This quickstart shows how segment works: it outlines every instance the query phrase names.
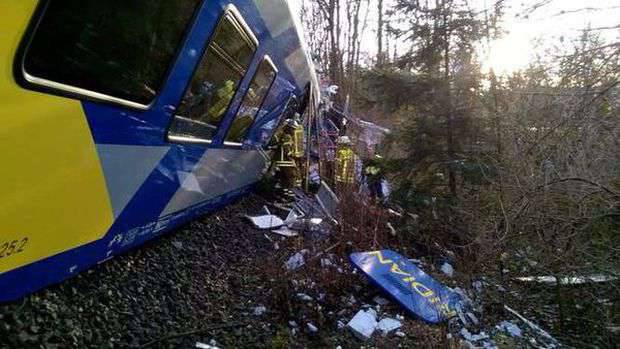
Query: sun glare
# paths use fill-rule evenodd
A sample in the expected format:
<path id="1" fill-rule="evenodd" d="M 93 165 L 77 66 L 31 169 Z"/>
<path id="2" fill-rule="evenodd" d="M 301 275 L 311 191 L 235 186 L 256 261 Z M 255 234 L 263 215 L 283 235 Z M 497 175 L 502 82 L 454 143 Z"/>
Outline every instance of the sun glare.
<path id="1" fill-rule="evenodd" d="M 488 72 L 492 69 L 496 74 L 507 75 L 526 67 L 530 60 L 532 49 L 528 42 L 524 39 L 514 35 L 510 35 L 491 43 L 489 52 L 488 52 L 483 64 L 483 69 Z"/>

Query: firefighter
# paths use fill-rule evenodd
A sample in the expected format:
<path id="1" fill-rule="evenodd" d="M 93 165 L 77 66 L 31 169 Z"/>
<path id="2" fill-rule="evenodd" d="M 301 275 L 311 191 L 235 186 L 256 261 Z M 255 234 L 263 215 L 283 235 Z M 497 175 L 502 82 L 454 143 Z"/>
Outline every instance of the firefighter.
<path id="1" fill-rule="evenodd" d="M 276 146 L 276 157 L 274 163 L 280 180 L 284 186 L 291 187 L 301 187 L 302 181 L 300 167 L 300 160 L 303 155 L 303 144 L 298 144 L 303 142 L 303 137 L 296 136 L 301 125 L 293 119 L 287 119 L 285 123 L 284 127 L 281 133 L 275 136 Z M 303 127 L 300 135 L 303 135 Z"/>
<path id="2" fill-rule="evenodd" d="M 370 159 L 366 161 L 364 168 L 364 175 L 366 183 L 370 192 L 371 197 L 376 200 L 383 202 L 387 199 L 388 192 L 387 183 L 384 175 L 383 166 L 383 159 L 378 153 Z"/>
<path id="3" fill-rule="evenodd" d="M 340 136 L 337 141 L 337 147 L 335 157 L 334 182 L 336 186 L 349 185 L 354 183 L 354 166 L 355 156 L 351 146 L 351 142 L 348 136 Z"/>

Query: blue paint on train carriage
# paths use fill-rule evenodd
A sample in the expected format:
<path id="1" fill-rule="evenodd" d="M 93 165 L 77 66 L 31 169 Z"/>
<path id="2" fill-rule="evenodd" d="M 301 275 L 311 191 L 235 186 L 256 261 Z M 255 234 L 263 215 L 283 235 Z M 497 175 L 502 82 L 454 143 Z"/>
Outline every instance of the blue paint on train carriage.
<path id="1" fill-rule="evenodd" d="M 0 301 L 9 301 L 53 283 L 61 281 L 176 227 L 198 216 L 227 204 L 250 191 L 255 181 L 259 179 L 266 164 L 261 152 L 252 149 L 265 145 L 279 121 L 285 105 L 291 96 L 301 97 L 311 74 L 296 30 L 281 1 L 276 0 L 232 1 L 260 43 L 210 145 L 170 143 L 166 138 L 175 108 L 180 103 L 214 29 L 229 1 L 203 1 L 198 11 L 179 52 L 157 97 L 147 110 L 135 110 L 117 106 L 84 101 L 82 104 L 102 166 L 115 219 L 107 234 L 101 239 L 4 273 L 0 274 Z M 232 148 L 223 144 L 223 139 L 235 116 L 259 63 L 267 53 L 279 71 L 251 127 L 247 132 L 243 147 Z"/>

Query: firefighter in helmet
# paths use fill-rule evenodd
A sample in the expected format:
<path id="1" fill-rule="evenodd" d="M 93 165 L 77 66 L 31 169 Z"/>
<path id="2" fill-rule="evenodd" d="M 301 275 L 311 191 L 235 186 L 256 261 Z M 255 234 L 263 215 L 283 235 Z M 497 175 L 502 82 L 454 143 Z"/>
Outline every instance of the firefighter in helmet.
<path id="1" fill-rule="evenodd" d="M 351 142 L 348 136 L 340 136 L 337 140 L 337 146 L 335 158 L 334 181 L 336 185 L 350 184 L 354 183 L 354 166 L 355 156 L 351 146 Z"/>

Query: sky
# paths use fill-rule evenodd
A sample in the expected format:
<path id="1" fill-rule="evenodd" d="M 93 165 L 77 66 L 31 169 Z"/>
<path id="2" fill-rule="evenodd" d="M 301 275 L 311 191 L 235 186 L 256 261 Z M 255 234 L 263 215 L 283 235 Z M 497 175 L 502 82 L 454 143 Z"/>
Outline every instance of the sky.
<path id="1" fill-rule="evenodd" d="M 484 45 L 478 49 L 483 62 L 483 69 L 493 68 L 497 73 L 504 74 L 526 67 L 536 54 L 556 45 L 568 46 L 572 40 L 580 35 L 580 29 L 591 27 L 606 27 L 620 25 L 620 0 L 504 0 L 505 8 L 505 14 L 502 21 L 502 26 L 506 32 L 502 38 L 491 43 L 490 49 Z M 376 28 L 376 0 L 370 0 L 371 11 L 369 15 L 369 27 L 362 40 L 362 50 L 373 57 L 376 50 L 375 32 Z M 620 29 L 598 31 L 606 40 L 620 42 Z M 498 0 L 469 0 L 475 10 L 479 11 L 491 6 Z M 288 0 L 294 14 L 299 14 L 302 2 L 311 0 Z M 545 5 L 526 15 L 533 5 L 544 1 Z M 394 0 L 384 0 L 385 4 L 389 4 Z M 560 37 L 564 39 L 561 43 Z"/>

